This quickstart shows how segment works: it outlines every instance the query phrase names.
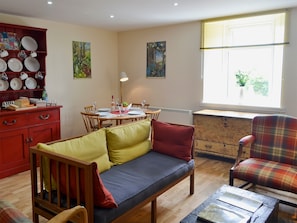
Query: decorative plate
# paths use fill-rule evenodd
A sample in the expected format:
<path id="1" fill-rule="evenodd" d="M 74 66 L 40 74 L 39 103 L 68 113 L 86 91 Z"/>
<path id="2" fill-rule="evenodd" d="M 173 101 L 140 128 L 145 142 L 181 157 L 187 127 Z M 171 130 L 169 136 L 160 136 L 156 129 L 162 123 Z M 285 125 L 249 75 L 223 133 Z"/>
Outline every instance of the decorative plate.
<path id="1" fill-rule="evenodd" d="M 14 90 L 20 90 L 22 87 L 22 80 L 18 78 L 13 78 L 10 82 L 10 87 Z"/>
<path id="2" fill-rule="evenodd" d="M 6 62 L 2 59 L 0 57 L 0 72 L 5 72 L 7 70 L 7 66 Z"/>
<path id="3" fill-rule="evenodd" d="M 37 87 L 37 83 L 35 79 L 31 77 L 29 77 L 25 80 L 25 84 L 28 89 L 35 89 Z"/>
<path id="4" fill-rule="evenodd" d="M 21 61 L 19 59 L 15 58 L 10 58 L 12 59 L 9 59 L 7 63 L 10 70 L 14 72 L 18 72 L 22 71 L 23 67 L 23 65 Z"/>
<path id="5" fill-rule="evenodd" d="M 9 87 L 9 82 L 8 81 L 0 80 L 0 91 L 6 91 Z"/>
<path id="6" fill-rule="evenodd" d="M 36 51 L 38 47 L 38 45 L 35 39 L 29 36 L 24 36 L 21 40 L 21 44 L 25 50 L 32 51 Z"/>
<path id="7" fill-rule="evenodd" d="M 24 60 L 24 64 L 27 69 L 32 72 L 37 72 L 40 68 L 40 64 L 38 60 L 37 59 L 30 56 L 28 57 Z"/>

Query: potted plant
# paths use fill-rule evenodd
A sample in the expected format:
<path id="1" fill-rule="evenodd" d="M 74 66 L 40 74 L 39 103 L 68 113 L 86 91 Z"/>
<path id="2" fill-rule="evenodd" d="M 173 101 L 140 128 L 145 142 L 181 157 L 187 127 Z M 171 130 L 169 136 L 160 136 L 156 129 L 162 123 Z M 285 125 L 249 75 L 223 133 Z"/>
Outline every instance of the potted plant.
<path id="1" fill-rule="evenodd" d="M 240 70 L 238 70 L 235 75 L 236 77 L 236 83 L 241 87 L 242 87 L 246 86 L 246 82 L 247 83 L 249 79 L 249 75 L 247 73 Z"/>

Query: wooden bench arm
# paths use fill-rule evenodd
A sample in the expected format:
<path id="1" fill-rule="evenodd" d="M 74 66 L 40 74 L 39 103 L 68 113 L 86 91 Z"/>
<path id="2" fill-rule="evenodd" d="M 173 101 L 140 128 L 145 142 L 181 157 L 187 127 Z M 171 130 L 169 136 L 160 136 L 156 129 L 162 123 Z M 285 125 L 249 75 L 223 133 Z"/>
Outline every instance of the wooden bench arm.
<path id="1" fill-rule="evenodd" d="M 76 217 L 77 219 L 79 223 L 88 223 L 88 217 L 86 208 L 82 206 L 78 205 L 70 209 L 65 210 L 60 213 L 48 221 L 48 223 L 66 223 L 70 221 L 68 220 L 74 220 Z"/>

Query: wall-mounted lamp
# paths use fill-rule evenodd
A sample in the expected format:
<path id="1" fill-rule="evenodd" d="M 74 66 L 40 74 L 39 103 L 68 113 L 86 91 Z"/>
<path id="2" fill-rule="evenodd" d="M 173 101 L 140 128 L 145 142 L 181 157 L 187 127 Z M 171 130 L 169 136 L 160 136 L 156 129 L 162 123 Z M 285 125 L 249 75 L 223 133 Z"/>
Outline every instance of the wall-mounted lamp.
<path id="1" fill-rule="evenodd" d="M 128 80 L 129 79 L 126 73 L 127 72 L 121 72 L 120 75 L 120 96 L 121 104 L 123 102 L 122 95 L 122 82 L 124 82 Z"/>

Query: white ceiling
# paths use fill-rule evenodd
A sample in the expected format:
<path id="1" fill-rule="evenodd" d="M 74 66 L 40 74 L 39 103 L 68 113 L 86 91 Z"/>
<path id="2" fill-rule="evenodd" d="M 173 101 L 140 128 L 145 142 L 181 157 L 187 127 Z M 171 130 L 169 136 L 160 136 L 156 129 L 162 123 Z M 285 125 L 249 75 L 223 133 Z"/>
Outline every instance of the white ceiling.
<path id="1" fill-rule="evenodd" d="M 43 19 L 76 24 L 98 27 L 115 31 L 122 31 L 150 27 L 180 23 L 230 15 L 293 7 L 297 6 L 297 0 L 52 0 L 54 5 L 48 5 L 46 0 L 0 0 L 0 12 L 4 13 Z M 115 17 L 113 19 L 109 18 L 112 13 Z M 180 5 L 172 6 L 176 1 Z"/>

